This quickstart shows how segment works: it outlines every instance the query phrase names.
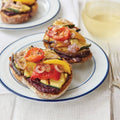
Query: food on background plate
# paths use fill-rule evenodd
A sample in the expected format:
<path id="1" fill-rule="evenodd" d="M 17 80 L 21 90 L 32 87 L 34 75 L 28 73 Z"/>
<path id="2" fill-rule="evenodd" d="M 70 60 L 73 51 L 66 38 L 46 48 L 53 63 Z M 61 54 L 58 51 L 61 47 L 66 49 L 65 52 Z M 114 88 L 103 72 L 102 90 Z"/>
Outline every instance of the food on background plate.
<path id="1" fill-rule="evenodd" d="M 26 22 L 30 20 L 31 18 L 32 17 L 36 14 L 38 6 L 37 2 L 35 1 L 37 0 L 3 0 L 2 3 L 1 11 L 0 12 L 2 21 L 5 23 L 10 24 L 18 24 Z"/>
<path id="2" fill-rule="evenodd" d="M 70 64 L 65 60 L 60 57 L 53 51 L 49 49 L 45 49 L 45 50 L 35 47 L 31 46 L 14 54 L 9 58 L 10 62 L 10 68 L 13 74 L 17 80 L 21 82 L 33 91 L 38 97 L 46 99 L 55 99 L 62 95 L 68 88 L 71 82 L 72 78 L 72 69 Z"/>
<path id="3" fill-rule="evenodd" d="M 55 21 L 52 26 L 48 27 L 48 29 L 45 33 L 43 41 L 46 48 L 50 48 L 50 49 L 55 51 L 61 57 L 65 59 L 70 63 L 80 63 L 84 62 L 88 60 L 92 57 L 92 54 L 89 48 L 91 45 L 92 44 L 88 44 L 85 39 L 79 32 L 80 29 L 76 27 L 73 23 L 65 19 L 59 19 Z"/>

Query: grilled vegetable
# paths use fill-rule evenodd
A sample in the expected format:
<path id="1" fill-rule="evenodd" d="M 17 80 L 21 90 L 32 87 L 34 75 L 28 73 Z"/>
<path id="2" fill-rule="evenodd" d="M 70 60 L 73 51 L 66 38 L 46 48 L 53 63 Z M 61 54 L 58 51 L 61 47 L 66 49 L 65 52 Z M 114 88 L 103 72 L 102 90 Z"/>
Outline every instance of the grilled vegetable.
<path id="1" fill-rule="evenodd" d="M 76 26 L 73 24 L 67 24 L 69 25 L 64 25 L 62 26 L 67 27 L 72 28 Z"/>
<path id="2" fill-rule="evenodd" d="M 47 66 L 46 68 L 44 64 L 38 64 L 35 68 L 32 74 L 31 79 L 33 79 L 33 80 L 37 78 L 40 79 L 48 80 L 49 79 L 59 80 L 60 78 L 61 73 L 56 70 L 54 66 L 55 65 L 49 65 L 49 70 Z"/>
<path id="3" fill-rule="evenodd" d="M 48 80 L 40 80 L 40 82 L 46 85 L 48 85 L 52 87 L 54 87 L 60 89 L 65 82 L 67 77 L 67 74 L 62 73 L 59 80 L 58 81 L 51 79 L 50 79 L 48 83 Z"/>
<path id="4" fill-rule="evenodd" d="M 43 50 L 36 47 L 34 47 L 29 50 L 28 51 L 25 57 L 26 60 L 32 62 L 38 62 L 42 59 L 44 58 L 44 51 Z"/>
<path id="5" fill-rule="evenodd" d="M 70 35 L 70 31 L 68 27 L 64 27 L 58 28 L 54 26 L 50 27 L 48 32 L 47 35 L 51 38 L 57 41 L 63 41 L 68 39 Z"/>
<path id="6" fill-rule="evenodd" d="M 58 88 L 61 88 L 63 84 L 64 84 L 66 79 L 64 73 L 62 73 L 60 78 L 59 81 L 56 81 L 52 79 L 50 79 L 50 86 Z"/>
<path id="7" fill-rule="evenodd" d="M 20 2 L 24 4 L 31 5 L 35 3 L 35 0 L 13 0 L 16 2 Z"/>
<path id="8" fill-rule="evenodd" d="M 82 51 L 81 50 L 89 48 L 91 45 L 92 44 L 87 44 L 89 45 L 86 45 L 80 48 L 78 51 Z"/>
<path id="9" fill-rule="evenodd" d="M 15 13 L 19 13 L 21 12 L 17 9 L 13 8 L 8 7 L 10 8 L 7 8 L 7 10 L 12 11 Z"/>
<path id="10" fill-rule="evenodd" d="M 51 60 L 46 60 L 42 63 L 49 64 L 53 64 L 62 65 L 63 68 L 65 72 L 69 73 L 70 75 L 71 71 L 69 64 L 65 61 L 56 59 L 49 59 Z"/>

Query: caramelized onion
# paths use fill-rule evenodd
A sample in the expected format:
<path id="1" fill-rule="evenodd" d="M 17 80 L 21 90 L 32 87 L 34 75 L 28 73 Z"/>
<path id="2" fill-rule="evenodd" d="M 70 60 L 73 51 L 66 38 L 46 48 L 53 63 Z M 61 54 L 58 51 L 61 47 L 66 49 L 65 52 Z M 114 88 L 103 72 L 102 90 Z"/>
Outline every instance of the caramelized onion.
<path id="1" fill-rule="evenodd" d="M 65 71 L 63 69 L 62 66 L 59 65 L 55 65 L 56 72 L 57 71 L 61 73 Z"/>
<path id="2" fill-rule="evenodd" d="M 71 38 L 75 38 L 75 33 L 73 31 L 71 34 Z"/>
<path id="3" fill-rule="evenodd" d="M 16 58 L 16 62 L 19 68 L 23 70 L 25 69 L 26 65 L 26 60 L 24 58 L 20 57 L 17 59 Z M 22 60 L 21 61 L 21 59 L 22 59 Z"/>
<path id="4" fill-rule="evenodd" d="M 26 51 L 19 51 L 21 52 L 17 52 L 16 56 L 19 57 L 24 57 L 26 53 Z"/>
<path id="5" fill-rule="evenodd" d="M 40 66 L 40 65 L 35 68 L 35 69 L 37 73 L 43 73 L 45 71 L 45 67 L 44 66 Z"/>
<path id="6" fill-rule="evenodd" d="M 26 60 L 24 59 L 25 53 L 25 51 L 19 51 L 21 52 L 17 52 L 15 55 L 15 59 L 14 57 L 16 63 L 20 69 L 23 69 L 21 70 L 25 69 L 26 65 Z"/>
<path id="7" fill-rule="evenodd" d="M 68 46 L 68 51 L 72 53 L 76 53 L 80 48 L 80 46 L 79 46 L 75 43 L 73 44 Z"/>

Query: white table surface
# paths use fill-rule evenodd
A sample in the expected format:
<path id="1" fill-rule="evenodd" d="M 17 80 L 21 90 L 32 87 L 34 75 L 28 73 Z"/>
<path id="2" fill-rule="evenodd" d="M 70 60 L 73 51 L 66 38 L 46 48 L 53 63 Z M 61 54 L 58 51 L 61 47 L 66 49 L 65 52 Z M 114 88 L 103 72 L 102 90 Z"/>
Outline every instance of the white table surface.
<path id="1" fill-rule="evenodd" d="M 17 96 L 10 92 L 0 85 L 0 120 L 67 120 L 65 119 L 72 120 L 110 120 L 110 97 L 109 80 L 109 76 L 108 76 L 101 86 L 100 86 L 92 92 L 84 96 L 74 100 L 63 102 L 51 103 L 34 101 Z M 59 14 L 52 20 L 44 25 L 29 29 L 24 30 L 10 31 L 4 30 L 0 30 L 0 52 L 8 45 L 18 39 L 29 34 L 37 33 L 43 31 L 45 31 L 47 26 L 48 26 L 59 17 L 63 17 L 72 21 L 79 27 L 81 28 L 81 34 L 90 39 L 96 42 L 104 49 L 107 54 L 109 54 L 108 46 L 107 48 L 106 45 L 109 42 L 101 41 L 97 40 L 90 35 L 85 28 L 83 24 L 80 16 L 81 8 L 84 2 L 80 1 L 79 2 L 79 5 L 77 9 L 74 8 L 78 6 L 74 3 L 78 1 L 77 0 L 60 0 L 61 2 L 61 10 Z M 114 88 L 114 120 L 120 120 L 119 109 L 120 111 L 120 104 L 119 100 L 120 96 L 120 91 L 118 88 Z M 69 6 L 64 6 L 66 5 L 68 1 L 71 2 L 68 4 L 73 4 L 74 1 L 73 9 L 75 11 L 73 12 L 68 11 L 70 10 Z M 119 48 L 115 46 L 118 45 L 111 42 L 110 45 L 112 49 L 116 48 L 115 50 Z"/>

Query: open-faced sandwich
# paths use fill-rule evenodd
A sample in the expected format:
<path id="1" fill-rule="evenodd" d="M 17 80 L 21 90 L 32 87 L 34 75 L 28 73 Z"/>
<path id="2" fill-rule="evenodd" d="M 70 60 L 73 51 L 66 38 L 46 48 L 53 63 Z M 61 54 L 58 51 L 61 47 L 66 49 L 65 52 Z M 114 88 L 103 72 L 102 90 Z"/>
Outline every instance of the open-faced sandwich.
<path id="1" fill-rule="evenodd" d="M 63 19 L 59 19 L 55 21 L 52 26 L 48 27 L 48 29 L 45 33 L 43 40 L 45 47 L 55 51 L 61 57 L 65 59 L 70 63 L 80 63 L 84 62 L 88 60 L 92 57 L 92 54 L 89 48 L 92 45 L 85 42 L 87 41 L 85 39 L 79 32 L 80 29 L 76 27 L 75 26 L 75 25 L 67 20 Z"/>
<path id="2" fill-rule="evenodd" d="M 49 49 L 45 49 L 45 50 L 35 47 L 32 46 L 24 50 L 18 52 L 14 54 L 10 57 L 10 68 L 13 74 L 17 80 L 21 82 L 33 91 L 35 92 L 35 94 L 41 98 L 48 99 L 54 99 L 62 95 L 68 88 L 71 82 L 72 78 L 72 70 L 71 66 L 66 60 L 62 59 L 53 51 Z"/>
<path id="3" fill-rule="evenodd" d="M 38 6 L 36 0 L 3 0 L 2 3 L 1 11 L 0 12 L 2 21 L 5 23 L 10 24 L 17 24 L 26 22 L 33 16 L 34 16 L 37 10 Z"/>

